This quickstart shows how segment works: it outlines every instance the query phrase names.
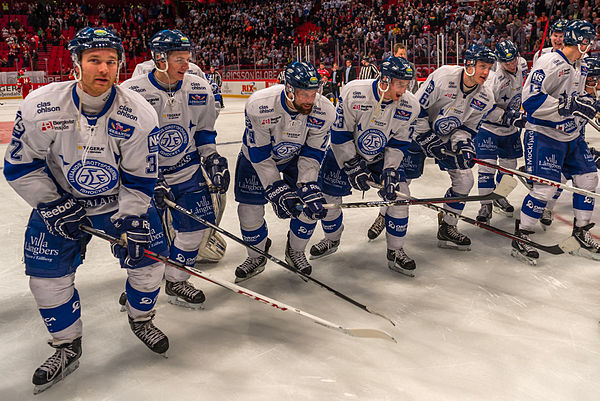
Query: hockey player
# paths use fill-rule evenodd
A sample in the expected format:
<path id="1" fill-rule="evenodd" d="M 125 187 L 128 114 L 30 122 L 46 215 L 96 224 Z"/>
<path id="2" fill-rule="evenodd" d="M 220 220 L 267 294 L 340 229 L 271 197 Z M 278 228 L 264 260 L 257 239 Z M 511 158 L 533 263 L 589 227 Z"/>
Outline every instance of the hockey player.
<path id="1" fill-rule="evenodd" d="M 550 39 L 552 46 L 541 49 L 541 51 L 539 50 L 534 54 L 533 63 L 535 63 L 540 56 L 547 53 L 556 51 L 561 50 L 564 46 L 563 42 L 565 29 L 569 22 L 564 19 L 558 19 L 551 25 L 550 30 Z"/>
<path id="2" fill-rule="evenodd" d="M 267 251 L 271 243 L 264 218 L 264 205 L 270 201 L 277 217 L 284 219 L 291 218 L 285 253 L 287 263 L 306 274 L 310 274 L 313 268 L 306 259 L 304 250 L 318 220 L 324 217 L 326 213 L 322 206 L 325 201 L 317 182 L 320 165 L 329 140 L 329 130 L 335 119 L 335 109 L 331 102 L 320 94 L 320 76 L 312 64 L 304 62 L 292 62 L 285 71 L 285 85 L 276 85 L 256 92 L 249 99 L 245 108 L 246 124 L 241 151 L 237 160 L 235 179 L 235 192 L 242 235 L 245 241 Z M 235 270 L 236 282 L 245 280 L 263 271 L 267 259 L 248 248 L 248 258 Z M 305 204 L 303 210 L 296 209 L 298 204 Z"/>
<path id="3" fill-rule="evenodd" d="M 490 88 L 483 86 L 497 58 L 493 51 L 485 46 L 475 44 L 465 51 L 465 66 L 443 66 L 432 73 L 418 90 L 416 95 L 421 105 L 421 111 L 417 124 L 414 137 L 415 141 L 423 150 L 426 156 L 434 157 L 441 170 L 449 173 L 452 184 L 444 196 L 449 197 L 465 196 L 469 194 L 474 182 L 472 171 L 475 150 L 472 139 L 476 134 L 481 120 L 494 106 L 494 96 Z M 443 248 L 453 248 L 461 250 L 470 250 L 471 239 L 457 230 L 457 217 L 439 214 L 439 228 L 437 233 L 438 245 Z M 460 214 L 464 208 L 464 203 L 444 203 L 444 209 Z M 445 149 L 455 152 L 456 156 L 448 156 L 444 154 Z"/>
<path id="4" fill-rule="evenodd" d="M 224 108 L 223 98 L 221 94 L 222 80 L 221 74 L 216 70 L 214 66 L 211 66 L 209 72 L 205 74 L 205 75 L 209 81 L 210 82 L 214 82 L 214 83 L 218 88 L 218 98 L 217 100 L 217 95 L 215 92 L 215 96 L 216 100 L 220 103 L 220 108 Z"/>
<path id="5" fill-rule="evenodd" d="M 29 77 L 25 75 L 25 71 L 23 70 L 19 70 L 17 80 L 17 85 L 21 90 L 21 94 L 23 99 L 25 99 L 29 93 L 31 89 L 31 83 Z"/>
<path id="6" fill-rule="evenodd" d="M 199 76 L 187 74 L 192 46 L 187 36 L 176 30 L 163 30 L 151 37 L 150 46 L 156 68 L 147 74 L 138 76 L 125 81 L 122 86 L 138 92 L 152 105 L 159 117 L 158 148 L 159 181 L 156 189 L 155 200 L 158 209 L 165 210 L 164 197 L 174 201 L 209 221 L 215 224 L 215 213 L 211 197 L 202 169 L 206 171 L 211 184 L 224 194 L 229 184 L 229 174 L 227 160 L 216 152 L 214 99 L 208 82 Z M 172 213 L 175 236 L 170 247 L 170 257 L 189 266 L 194 266 L 199 248 L 209 228 L 184 215 Z M 190 274 L 167 265 L 165 272 L 166 283 L 165 290 L 171 303 L 192 308 L 199 308 L 205 300 L 204 293 L 196 288 L 188 281 Z"/>
<path id="7" fill-rule="evenodd" d="M 368 181 L 382 183 L 384 188 L 378 193 L 386 200 L 396 200 L 396 190 L 408 195 L 409 190 L 402 162 L 411 141 L 412 123 L 416 121 L 420 108 L 416 97 L 407 90 L 415 72 L 404 58 L 390 57 L 383 61 L 380 68 L 381 74 L 379 79 L 353 80 L 342 89 L 337 109 L 336 121 L 332 129 L 331 150 L 327 151 L 320 175 L 323 190 L 328 203 L 341 203 L 342 197 L 350 194 L 351 188 L 364 192 L 370 188 Z M 408 206 L 389 206 L 384 213 L 387 230 L 387 256 L 388 266 L 391 270 L 411 276 L 417 264 L 404 252 L 403 245 L 408 223 Z M 311 258 L 318 258 L 334 252 L 338 249 L 343 228 L 341 209 L 330 209 L 322 222 L 325 238 L 310 248 Z"/>
<path id="8" fill-rule="evenodd" d="M 564 41 L 565 47 L 561 50 L 544 55 L 535 63 L 523 89 L 523 107 L 527 114 L 526 130 L 524 137 L 526 172 L 555 181 L 560 181 L 562 173 L 572 178 L 574 186 L 595 192 L 598 182 L 597 170 L 581 132 L 577 119 L 582 118 L 593 119 L 600 110 L 600 103 L 584 91 L 587 69 L 586 63 L 583 58 L 590 48 L 595 35 L 595 27 L 587 21 L 574 20 L 565 28 Z M 532 189 L 522 202 L 520 221 L 517 221 L 516 234 L 526 238 L 531 234 L 547 203 L 555 193 L 555 187 L 534 182 Z M 581 245 L 580 254 L 599 259 L 599 246 L 589 234 L 594 203 L 594 199 L 574 193 L 573 202 L 575 219 L 573 233 Z M 539 257 L 538 251 L 516 241 L 512 242 L 512 255 L 533 264 Z"/>
<path id="9" fill-rule="evenodd" d="M 31 290 L 43 320 L 52 337 L 49 343 L 57 351 L 34 372 L 33 381 L 37 392 L 42 391 L 77 368 L 81 350 L 82 325 L 80 299 L 74 283 L 76 269 L 82 262 L 89 236 L 80 230 L 80 224 L 94 226 L 113 236 L 126 239 L 126 245 L 112 245 L 113 252 L 127 272 L 127 311 L 132 332 L 154 352 L 165 353 L 169 346 L 167 337 L 153 325 L 154 307 L 164 270 L 164 264 L 143 257 L 145 248 L 166 255 L 166 247 L 158 214 L 150 202 L 157 176 L 156 113 L 139 94 L 115 86 L 124 57 L 122 41 L 108 30 L 88 27 L 79 31 L 69 43 L 77 81 L 53 83 L 37 90 L 23 102 L 17 113 L 12 140 L 5 155 L 4 176 L 16 192 L 33 207 L 25 234 L 24 259 Z"/>
<path id="10" fill-rule="evenodd" d="M 515 44 L 508 39 L 496 44 L 495 51 L 499 64 L 495 72 L 491 73 L 484 85 L 490 89 L 494 96 L 494 102 L 496 106 L 485 118 L 474 141 L 478 158 L 494 163 L 499 159 L 499 164 L 505 167 L 515 169 L 517 165 L 517 159 L 522 156 L 521 133 L 525 120 L 521 113 L 521 106 L 522 84 L 528 73 L 528 68 L 526 60 L 519 56 L 519 52 Z M 479 166 L 478 177 L 479 195 L 486 195 L 491 193 L 495 187 L 494 176 L 497 171 L 489 167 Z M 515 209 L 504 197 L 493 201 L 494 210 L 511 217 Z M 476 220 L 489 224 L 492 213 L 492 200 L 481 202 L 481 207 Z M 496 177 L 496 182 L 500 181 L 502 175 L 499 171 Z"/>

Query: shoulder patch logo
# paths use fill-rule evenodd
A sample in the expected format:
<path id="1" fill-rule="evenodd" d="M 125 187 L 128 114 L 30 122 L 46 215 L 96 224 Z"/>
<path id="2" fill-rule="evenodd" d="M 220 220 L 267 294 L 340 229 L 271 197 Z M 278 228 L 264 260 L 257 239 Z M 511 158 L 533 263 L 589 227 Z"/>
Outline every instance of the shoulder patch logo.
<path id="1" fill-rule="evenodd" d="M 307 127 L 310 128 L 316 128 L 318 129 L 323 127 L 325 123 L 325 120 L 319 119 L 315 117 L 311 116 L 308 116 L 307 119 Z"/>
<path id="2" fill-rule="evenodd" d="M 412 112 L 400 109 L 396 109 L 395 113 L 393 117 L 394 119 L 398 119 L 404 121 L 408 121 L 410 118 L 412 114 Z"/>
<path id="3" fill-rule="evenodd" d="M 109 136 L 122 139 L 129 139 L 133 133 L 135 128 L 130 125 L 122 123 L 111 118 L 108 122 L 107 133 L 108 131 Z"/>
<path id="4" fill-rule="evenodd" d="M 199 106 L 206 105 L 207 103 L 207 94 L 198 94 L 190 93 L 188 97 L 188 105 L 195 106 Z"/>

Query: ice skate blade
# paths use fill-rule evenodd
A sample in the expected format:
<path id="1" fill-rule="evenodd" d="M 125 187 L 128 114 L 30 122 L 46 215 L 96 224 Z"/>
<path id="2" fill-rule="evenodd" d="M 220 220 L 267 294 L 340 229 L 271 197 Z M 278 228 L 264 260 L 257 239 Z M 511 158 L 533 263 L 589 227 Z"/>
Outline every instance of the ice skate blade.
<path id="1" fill-rule="evenodd" d="M 528 264 L 532 266 L 536 266 L 537 264 L 537 259 L 533 259 L 526 256 L 522 254 L 517 250 L 512 248 L 511 252 L 511 256 L 512 256 L 522 262 Z"/>
<path id="2" fill-rule="evenodd" d="M 450 241 L 442 240 L 438 240 L 438 247 L 446 249 L 450 249 L 462 251 L 470 251 L 471 249 L 471 245 L 458 245 Z"/>
<path id="3" fill-rule="evenodd" d="M 35 385 L 33 392 L 34 395 L 41 393 L 60 381 L 71 373 L 79 367 L 79 360 L 77 360 L 64 370 L 62 374 L 58 375 L 54 380 L 46 384 L 42 385 Z"/>
<path id="4" fill-rule="evenodd" d="M 309 260 L 312 260 L 321 258 L 327 256 L 336 252 L 337 251 L 337 247 L 335 248 L 331 248 L 321 255 L 310 255 Z"/>
<path id="5" fill-rule="evenodd" d="M 582 246 L 576 250 L 572 251 L 568 253 L 574 256 L 578 256 L 593 260 L 600 261 L 600 254 L 598 253 L 591 252 L 586 249 L 585 250 Z"/>
<path id="6" fill-rule="evenodd" d="M 195 310 L 204 309 L 204 303 L 196 303 L 198 304 L 189 303 L 178 298 L 177 296 L 173 295 L 169 295 L 168 298 L 168 303 L 179 306 Z"/>
<path id="7" fill-rule="evenodd" d="M 408 277 L 414 278 L 415 276 L 413 272 L 415 270 L 410 270 L 404 269 L 397 267 L 393 261 L 388 261 L 388 268 L 392 271 L 396 272 Z"/>
<path id="8" fill-rule="evenodd" d="M 507 217 L 512 218 L 514 212 L 508 212 L 496 206 L 493 206 L 493 212 L 498 214 L 503 215 Z"/>
<path id="9" fill-rule="evenodd" d="M 245 281 L 261 273 L 265 270 L 265 266 L 263 265 L 258 268 L 253 272 L 245 277 L 241 278 L 236 276 L 235 280 L 233 281 L 236 283 L 240 283 Z"/>
<path id="10" fill-rule="evenodd" d="M 477 220 L 479 223 L 483 223 L 484 224 L 489 225 L 491 221 L 491 219 L 485 219 L 481 220 L 478 216 Z"/>

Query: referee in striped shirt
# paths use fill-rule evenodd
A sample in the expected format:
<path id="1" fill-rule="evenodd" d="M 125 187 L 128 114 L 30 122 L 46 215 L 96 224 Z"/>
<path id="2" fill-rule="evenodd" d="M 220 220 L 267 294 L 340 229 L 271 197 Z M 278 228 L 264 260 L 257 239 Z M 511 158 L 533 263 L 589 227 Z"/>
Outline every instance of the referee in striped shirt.
<path id="1" fill-rule="evenodd" d="M 370 63 L 368 58 L 369 57 L 365 56 L 362 59 L 362 65 L 359 72 L 359 76 L 358 79 L 377 79 L 380 75 L 380 73 L 376 66 Z"/>

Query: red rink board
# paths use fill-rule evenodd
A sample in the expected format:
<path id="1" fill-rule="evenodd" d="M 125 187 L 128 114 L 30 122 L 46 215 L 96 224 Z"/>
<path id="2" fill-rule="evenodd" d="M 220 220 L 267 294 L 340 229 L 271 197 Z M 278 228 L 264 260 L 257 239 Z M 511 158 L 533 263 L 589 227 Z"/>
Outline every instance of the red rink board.
<path id="1" fill-rule="evenodd" d="M 0 144 L 4 144 L 9 142 L 12 135 L 13 124 L 15 124 L 11 121 L 7 122 L 0 122 Z"/>

